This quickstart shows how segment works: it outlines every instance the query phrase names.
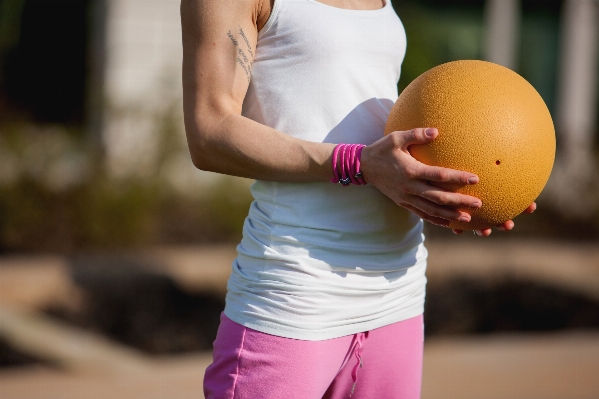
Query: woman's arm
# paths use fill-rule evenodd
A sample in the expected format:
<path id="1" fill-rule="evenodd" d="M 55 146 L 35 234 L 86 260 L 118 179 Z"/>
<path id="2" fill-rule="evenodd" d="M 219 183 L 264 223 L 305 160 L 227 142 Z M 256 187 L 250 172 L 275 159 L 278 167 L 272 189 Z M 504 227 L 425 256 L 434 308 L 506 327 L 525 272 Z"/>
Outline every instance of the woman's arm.
<path id="1" fill-rule="evenodd" d="M 331 178 L 331 155 L 334 145 L 302 141 L 241 116 L 241 108 L 248 86 L 258 32 L 270 14 L 270 0 L 183 0 L 181 4 L 183 43 L 183 92 L 185 124 L 188 143 L 194 165 L 201 169 L 226 174 L 264 180 L 293 181 L 297 182 L 326 181 Z"/>
<path id="2" fill-rule="evenodd" d="M 181 9 L 183 40 L 183 83 L 185 124 L 188 143 L 194 165 L 201 169 L 226 174 L 264 180 L 294 182 L 326 182 L 332 178 L 331 156 L 335 144 L 309 142 L 297 139 L 241 116 L 242 103 L 248 88 L 252 63 L 255 52 L 258 32 L 270 15 L 270 0 L 182 0 Z M 470 219 L 469 214 L 455 210 L 455 206 L 480 206 L 480 200 L 474 197 L 450 192 L 426 183 L 430 181 L 449 183 L 475 184 L 479 179 L 472 173 L 424 165 L 409 155 L 408 146 L 412 144 L 422 144 L 433 140 L 437 133 L 435 129 L 416 129 L 406 132 L 393 132 L 362 151 L 362 169 L 366 180 L 380 190 L 397 204 L 436 224 L 447 225 L 449 220 Z"/>

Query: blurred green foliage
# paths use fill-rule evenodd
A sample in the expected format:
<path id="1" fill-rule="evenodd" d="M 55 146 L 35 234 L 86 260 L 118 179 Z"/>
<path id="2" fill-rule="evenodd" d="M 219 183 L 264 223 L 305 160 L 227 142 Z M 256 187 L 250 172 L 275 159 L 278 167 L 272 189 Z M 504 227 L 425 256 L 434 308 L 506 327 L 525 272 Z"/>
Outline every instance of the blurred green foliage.
<path id="1" fill-rule="evenodd" d="M 0 248 L 3 252 L 37 250 L 56 252 L 69 252 L 77 249 L 89 247 L 129 246 L 142 243 L 149 238 L 156 201 L 153 187 L 133 182 L 127 183 L 117 183 L 100 176 L 60 192 L 53 192 L 37 181 L 28 178 L 20 180 L 14 185 L 0 187 Z"/>
<path id="2" fill-rule="evenodd" d="M 53 191 L 40 182 L 30 178 L 21 179 L 14 184 L 0 187 L 0 252 L 11 252 L 38 251 L 68 253 L 81 250 L 113 248 L 127 248 L 147 245 L 209 242 L 238 241 L 241 235 L 241 227 L 251 200 L 248 190 L 232 183 L 225 178 L 211 186 L 208 194 L 199 198 L 180 196 L 157 182 L 109 179 L 105 174 L 97 174 L 92 178 L 62 191 Z"/>
<path id="3" fill-rule="evenodd" d="M 405 0 L 398 3 L 394 3 L 395 9 L 402 21 L 408 38 L 407 50 L 398 87 L 400 92 L 413 80 L 424 72 L 442 63 L 463 59 L 481 59 L 482 55 L 483 21 L 483 2 L 458 5 L 452 3 L 428 5 L 425 1 Z"/>
<path id="4" fill-rule="evenodd" d="M 162 172 L 164 166 L 173 157 L 181 155 L 181 131 L 172 109 L 167 109 L 164 114 L 156 116 L 156 127 L 159 138 L 159 151 L 154 169 L 142 177 L 114 178 L 107 172 L 105 161 L 93 144 L 82 139 L 85 135 L 55 127 L 36 127 L 29 124 L 0 124 L 0 247 L 0 252 L 41 251 L 67 253 L 82 250 L 112 248 L 127 248 L 147 245 L 207 242 L 238 241 L 241 236 L 241 228 L 251 200 L 247 182 L 226 176 L 207 183 L 201 192 L 183 193 L 174 189 Z M 189 168 L 194 168 L 189 159 Z"/>
<path id="5" fill-rule="evenodd" d="M 556 2 L 537 2 L 534 8 L 525 1 L 523 8 L 521 30 L 519 73 L 531 83 L 543 98 L 552 114 L 555 112 L 556 101 L 556 89 L 558 72 L 559 36 L 559 8 L 556 8 Z"/>

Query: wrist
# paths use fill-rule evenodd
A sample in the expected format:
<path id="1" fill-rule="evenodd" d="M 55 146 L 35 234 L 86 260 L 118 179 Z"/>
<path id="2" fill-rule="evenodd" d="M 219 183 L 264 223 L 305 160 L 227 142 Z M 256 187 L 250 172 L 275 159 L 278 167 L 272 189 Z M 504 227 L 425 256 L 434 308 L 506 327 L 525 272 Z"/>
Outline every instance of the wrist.
<path id="1" fill-rule="evenodd" d="M 370 167 L 371 163 L 371 154 L 372 148 L 369 146 L 367 146 L 362 149 L 360 162 L 361 164 L 361 171 L 364 178 L 365 179 L 372 175 L 369 172 Z"/>
<path id="2" fill-rule="evenodd" d="M 346 187 L 351 184 L 360 185 L 367 184 L 361 170 L 361 157 L 362 151 L 365 146 L 361 144 L 342 144 L 335 145 L 331 155 L 331 161 L 332 177 L 331 182 L 335 183 L 339 183 Z"/>

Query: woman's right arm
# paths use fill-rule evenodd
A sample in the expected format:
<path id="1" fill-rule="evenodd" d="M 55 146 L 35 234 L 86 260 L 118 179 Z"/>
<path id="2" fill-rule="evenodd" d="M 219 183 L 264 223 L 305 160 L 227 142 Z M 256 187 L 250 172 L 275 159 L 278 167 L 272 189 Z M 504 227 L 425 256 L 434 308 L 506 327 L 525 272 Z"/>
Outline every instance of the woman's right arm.
<path id="1" fill-rule="evenodd" d="M 183 83 L 184 117 L 188 144 L 194 165 L 201 169 L 231 175 L 263 180 L 292 181 L 297 182 L 326 181 L 331 178 L 331 153 L 335 145 L 303 141 L 284 134 L 242 116 L 241 111 L 243 101 L 248 88 L 258 32 L 270 14 L 270 0 L 182 0 L 181 11 L 183 42 Z"/>
<path id="2" fill-rule="evenodd" d="M 293 182 L 326 182 L 332 178 L 331 155 L 335 144 L 302 141 L 241 116 L 242 103 L 248 88 L 258 32 L 270 15 L 271 0 L 182 0 L 181 11 L 183 42 L 183 91 L 185 127 L 189 149 L 194 165 L 201 169 L 231 175 L 263 180 Z M 470 217 L 467 213 L 456 211 L 455 206 L 470 206 L 481 202 L 476 198 L 443 190 L 427 182 L 472 184 L 479 179 L 471 173 L 424 165 L 410 156 L 408 149 L 409 145 L 426 143 L 434 139 L 436 131 L 432 128 L 433 136 L 427 136 L 425 128 L 404 132 L 394 132 L 362 150 L 362 168 L 365 179 L 398 204 L 435 224 L 446 225 L 449 220 L 457 220 L 461 217 Z"/>

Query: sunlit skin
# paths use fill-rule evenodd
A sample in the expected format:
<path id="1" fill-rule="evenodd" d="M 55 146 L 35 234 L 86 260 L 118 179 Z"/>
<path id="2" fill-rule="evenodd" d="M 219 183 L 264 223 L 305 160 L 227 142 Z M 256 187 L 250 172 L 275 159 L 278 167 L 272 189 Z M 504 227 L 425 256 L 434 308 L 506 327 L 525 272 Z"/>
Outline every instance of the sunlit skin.
<path id="1" fill-rule="evenodd" d="M 335 145 L 330 143 L 319 143 L 300 140 L 242 116 L 241 107 L 249 85 L 253 52 L 256 48 L 258 33 L 270 15 L 272 4 L 270 0 L 182 0 L 181 7 L 183 50 L 183 89 L 184 119 L 188 144 L 193 164 L 200 169 L 230 175 L 270 181 L 297 182 L 329 182 L 332 176 L 331 156 Z M 479 208 L 482 202 L 475 197 L 447 191 L 434 185 L 434 182 L 456 184 L 477 184 L 478 176 L 468 172 L 424 165 L 409 155 L 408 146 L 415 144 L 425 144 L 435 139 L 439 133 L 433 128 L 421 128 L 407 131 L 391 133 L 362 150 L 361 166 L 365 180 L 396 203 L 431 223 L 447 227 L 450 221 L 470 222 L 470 215 L 455 208 Z M 361 9 L 376 9 L 385 4 L 380 0 L 322 0 L 326 4 L 342 8 Z M 249 59 L 242 62 L 237 59 L 238 49 L 236 42 L 240 43 Z M 497 229 L 508 231 L 515 225 L 508 220 Z M 482 236 L 488 236 L 492 230 L 488 228 L 477 232 Z M 537 205 L 532 203 L 525 213 L 533 212 Z"/>

